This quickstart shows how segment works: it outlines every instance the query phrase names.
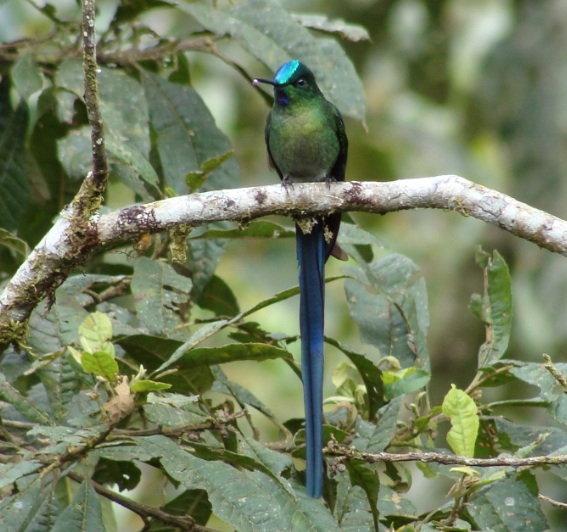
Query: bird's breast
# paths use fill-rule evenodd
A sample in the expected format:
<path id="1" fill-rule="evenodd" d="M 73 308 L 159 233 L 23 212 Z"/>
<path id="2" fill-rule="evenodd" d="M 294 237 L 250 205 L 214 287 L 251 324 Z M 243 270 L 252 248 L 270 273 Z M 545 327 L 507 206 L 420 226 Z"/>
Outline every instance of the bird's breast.
<path id="1" fill-rule="evenodd" d="M 321 181 L 327 178 L 337 159 L 340 149 L 336 133 L 330 122 L 324 114 L 317 110 L 298 110 L 300 111 L 283 113 L 279 116 L 273 116 L 269 138 L 269 148 L 274 162 L 282 174 L 292 182 L 302 182 Z"/>

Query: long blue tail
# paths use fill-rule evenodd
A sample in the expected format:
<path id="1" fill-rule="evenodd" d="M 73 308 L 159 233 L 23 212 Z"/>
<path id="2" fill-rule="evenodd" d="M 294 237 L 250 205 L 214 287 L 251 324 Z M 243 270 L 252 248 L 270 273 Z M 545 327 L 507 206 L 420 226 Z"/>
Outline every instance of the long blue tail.
<path id="1" fill-rule="evenodd" d="M 323 390 L 323 374 L 324 358 L 323 354 L 324 334 L 324 266 L 326 259 L 328 245 L 325 241 L 323 224 L 320 219 L 309 234 L 304 234 L 300 227 L 296 227 L 297 254 L 299 266 L 301 347 L 306 429 L 306 492 L 310 497 L 317 498 L 322 496 L 323 472 L 323 457 L 322 453 L 323 439 L 322 431 L 323 417 L 322 410 Z"/>

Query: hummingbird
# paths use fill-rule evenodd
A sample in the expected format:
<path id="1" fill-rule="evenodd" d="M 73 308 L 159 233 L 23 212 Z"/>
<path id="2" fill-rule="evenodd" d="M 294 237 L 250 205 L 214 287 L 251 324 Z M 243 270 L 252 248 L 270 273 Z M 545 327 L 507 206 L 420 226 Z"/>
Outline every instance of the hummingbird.
<path id="1" fill-rule="evenodd" d="M 265 138 L 270 168 L 275 169 L 285 187 L 296 183 L 345 181 L 348 142 L 342 117 L 337 108 L 326 99 L 318 86 L 313 72 L 300 60 L 291 60 L 280 67 L 272 80 L 257 78 L 252 82 L 256 86 L 261 83 L 272 85 L 274 92 L 274 104 L 268 115 L 265 127 Z M 323 479 L 323 399 L 325 263 L 331 254 L 341 260 L 347 260 L 347 255 L 336 242 L 341 220 L 340 212 L 296 221 L 296 235 L 297 257 L 299 266 L 301 361 L 304 393 L 306 442 L 306 492 L 309 497 L 318 498 L 322 497 Z"/>

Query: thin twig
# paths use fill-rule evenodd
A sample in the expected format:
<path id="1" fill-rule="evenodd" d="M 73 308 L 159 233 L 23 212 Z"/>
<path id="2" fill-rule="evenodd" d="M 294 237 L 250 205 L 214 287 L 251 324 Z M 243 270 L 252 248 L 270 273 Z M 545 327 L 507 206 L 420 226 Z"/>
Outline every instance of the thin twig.
<path id="1" fill-rule="evenodd" d="M 182 530 L 200 532 L 214 532 L 213 529 L 196 524 L 193 518 L 189 516 L 180 516 L 169 513 L 157 508 L 140 503 L 125 497 L 109 489 L 95 481 L 91 480 L 91 484 L 96 492 L 100 495 L 124 507 L 140 516 L 145 523 L 151 518 L 156 519 L 167 525 L 178 527 Z M 72 471 L 67 473 L 67 477 L 79 483 L 83 483 L 85 479 L 80 475 Z"/>
<path id="2" fill-rule="evenodd" d="M 495 458 L 472 458 L 435 452 L 424 452 L 390 453 L 385 452 L 373 453 L 359 452 L 349 447 L 344 446 L 336 442 L 331 441 L 324 450 L 328 455 L 333 456 L 341 460 L 353 459 L 365 461 L 369 463 L 385 462 L 389 463 L 411 461 L 428 463 L 433 462 L 448 465 L 458 465 L 474 467 L 523 467 L 567 464 L 567 454 L 562 454 L 547 456 L 524 457 L 502 456 Z"/>
<path id="3" fill-rule="evenodd" d="M 539 494 L 538 497 L 541 500 L 561 509 L 567 509 L 567 503 L 564 503 L 550 498 L 542 494 Z"/>
<path id="4" fill-rule="evenodd" d="M 99 104 L 97 74 L 98 68 L 96 58 L 95 13 L 95 0 L 83 0 L 83 17 L 82 21 L 83 41 L 84 94 L 85 103 L 89 122 L 91 129 L 91 144 L 93 164 L 92 172 L 96 193 L 102 194 L 106 186 L 109 172 L 106 154 L 104 135 L 104 128 Z"/>
<path id="5" fill-rule="evenodd" d="M 550 372 L 555 379 L 562 387 L 565 392 L 567 392 L 567 379 L 556 367 L 553 363 L 550 356 L 546 354 L 543 354 L 544 361 L 544 366 L 546 370 Z"/>

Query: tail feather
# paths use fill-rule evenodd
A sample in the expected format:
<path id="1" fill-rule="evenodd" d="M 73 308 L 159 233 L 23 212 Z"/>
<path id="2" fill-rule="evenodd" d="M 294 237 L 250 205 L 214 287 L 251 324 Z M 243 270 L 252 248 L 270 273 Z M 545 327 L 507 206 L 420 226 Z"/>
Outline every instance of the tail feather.
<path id="1" fill-rule="evenodd" d="M 306 427 L 306 492 L 311 497 L 318 498 L 322 496 L 323 464 L 322 448 L 323 442 L 322 428 L 323 420 L 322 408 L 323 392 L 323 373 L 324 359 L 323 355 L 324 333 L 324 265 L 329 252 L 328 245 L 325 240 L 323 223 L 320 219 L 312 228 L 311 233 L 304 234 L 300 227 L 296 227 L 297 251 L 299 267 L 300 302 L 300 322 L 302 362 Z"/>

